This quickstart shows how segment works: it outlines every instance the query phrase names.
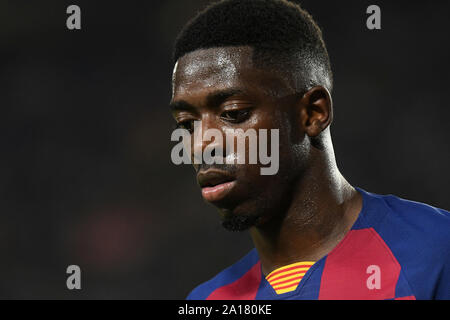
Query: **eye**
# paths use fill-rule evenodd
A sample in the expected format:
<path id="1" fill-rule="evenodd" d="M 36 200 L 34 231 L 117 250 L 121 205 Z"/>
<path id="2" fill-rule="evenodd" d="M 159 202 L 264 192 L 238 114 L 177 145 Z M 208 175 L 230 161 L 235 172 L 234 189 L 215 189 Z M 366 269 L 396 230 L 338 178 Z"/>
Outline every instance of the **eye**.
<path id="1" fill-rule="evenodd" d="M 229 122 L 236 123 L 240 123 L 245 121 L 249 118 L 250 114 L 250 109 L 243 109 L 241 110 L 232 110 L 226 111 L 221 114 L 221 119 L 222 119 Z"/>
<path id="2" fill-rule="evenodd" d="M 177 130 L 179 128 L 188 130 L 191 134 L 194 130 L 194 120 L 187 120 L 183 121 L 177 122 L 176 126 Z"/>

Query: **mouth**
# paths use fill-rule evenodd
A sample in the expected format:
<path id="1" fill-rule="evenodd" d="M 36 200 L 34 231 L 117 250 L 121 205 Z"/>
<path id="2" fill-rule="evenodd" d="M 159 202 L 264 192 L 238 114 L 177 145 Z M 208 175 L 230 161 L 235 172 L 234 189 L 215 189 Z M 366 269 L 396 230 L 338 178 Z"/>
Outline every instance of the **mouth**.
<path id="1" fill-rule="evenodd" d="M 208 170 L 205 172 L 198 172 L 197 179 L 199 184 L 202 190 L 202 195 L 205 200 L 209 202 L 216 202 L 224 199 L 227 195 L 233 188 L 236 184 L 235 178 L 231 176 L 227 173 L 222 171 L 214 170 Z"/>

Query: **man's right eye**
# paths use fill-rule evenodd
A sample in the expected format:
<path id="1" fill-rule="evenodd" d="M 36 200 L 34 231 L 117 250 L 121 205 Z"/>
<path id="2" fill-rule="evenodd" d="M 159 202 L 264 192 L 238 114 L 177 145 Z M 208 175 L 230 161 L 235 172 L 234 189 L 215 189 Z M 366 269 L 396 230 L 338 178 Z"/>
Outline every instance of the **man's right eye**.
<path id="1" fill-rule="evenodd" d="M 194 130 L 194 120 L 187 120 L 178 122 L 177 123 L 176 127 L 179 128 L 188 130 L 191 134 Z"/>

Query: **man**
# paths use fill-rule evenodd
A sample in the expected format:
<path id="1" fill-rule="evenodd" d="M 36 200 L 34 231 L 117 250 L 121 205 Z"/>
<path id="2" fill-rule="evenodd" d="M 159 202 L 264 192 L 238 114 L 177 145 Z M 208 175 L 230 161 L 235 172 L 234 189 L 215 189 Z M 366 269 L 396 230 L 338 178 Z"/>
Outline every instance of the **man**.
<path id="1" fill-rule="evenodd" d="M 218 208 L 225 228 L 235 231 L 249 230 L 255 248 L 238 262 L 193 290 L 187 299 L 450 299 L 450 215 L 447 211 L 396 197 L 376 195 L 350 185 L 337 169 L 330 132 L 333 115 L 332 100 L 332 75 L 328 55 L 320 30 L 309 14 L 295 4 L 280 0 L 225 0 L 212 5 L 199 14 L 184 27 L 175 44 L 171 109 L 178 126 L 187 130 L 195 136 L 212 129 L 219 130 L 225 137 L 232 129 L 279 130 L 279 171 L 273 175 L 261 175 L 262 164 L 216 164 L 194 163 L 203 198 Z M 196 139 L 191 150 L 207 148 L 212 139 Z M 201 121 L 201 130 L 194 131 L 196 121 Z M 239 156 L 225 152 L 224 157 Z"/>

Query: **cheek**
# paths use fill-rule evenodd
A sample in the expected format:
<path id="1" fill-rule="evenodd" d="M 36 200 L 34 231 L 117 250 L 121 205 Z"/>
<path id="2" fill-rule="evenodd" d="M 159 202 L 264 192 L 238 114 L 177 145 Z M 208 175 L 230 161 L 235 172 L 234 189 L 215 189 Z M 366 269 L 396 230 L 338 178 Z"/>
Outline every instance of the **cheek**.
<path id="1" fill-rule="evenodd" d="M 246 127 L 241 129 L 247 132 L 254 129 L 256 137 L 251 144 L 250 139 L 246 139 L 240 136 L 240 142 L 245 141 L 245 153 L 241 152 L 237 152 L 233 155 L 236 161 L 241 164 L 246 163 L 245 170 L 246 180 L 255 181 L 277 181 L 277 177 L 269 180 L 270 176 L 265 176 L 261 174 L 261 168 L 278 167 L 275 175 L 280 176 L 284 179 L 286 175 L 290 175 L 296 166 L 296 146 L 292 139 L 293 124 L 292 119 L 288 113 L 276 109 L 266 113 L 261 112 L 252 118 L 251 121 L 246 123 Z M 249 162 L 252 157 L 254 162 Z M 239 147 L 234 150 L 238 151 Z"/>
<path id="2" fill-rule="evenodd" d="M 242 189 L 239 190 L 240 198 L 239 204 L 233 210 L 235 214 L 256 214 L 260 216 L 268 216 L 282 209 L 285 204 L 289 203 L 290 191 L 290 184 L 283 180 L 281 176 L 277 175 L 269 176 L 261 176 L 259 173 L 259 167 L 257 168 L 246 168 L 244 178 L 245 182 L 241 184 Z"/>
<path id="3" fill-rule="evenodd" d="M 276 175 L 261 175 L 261 165 L 246 165 L 239 168 L 237 177 L 240 183 L 239 184 L 241 188 L 239 191 L 247 198 L 278 198 L 278 194 L 283 194 L 289 186 L 290 175 L 289 172 L 285 173 L 280 170 Z"/>

